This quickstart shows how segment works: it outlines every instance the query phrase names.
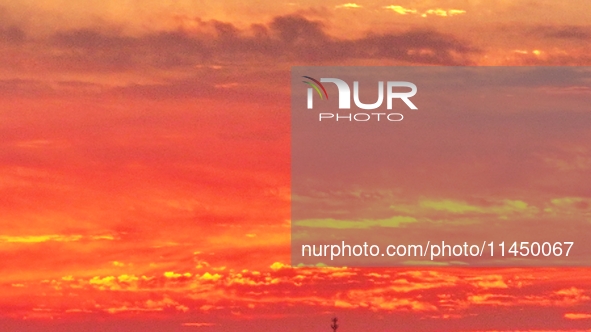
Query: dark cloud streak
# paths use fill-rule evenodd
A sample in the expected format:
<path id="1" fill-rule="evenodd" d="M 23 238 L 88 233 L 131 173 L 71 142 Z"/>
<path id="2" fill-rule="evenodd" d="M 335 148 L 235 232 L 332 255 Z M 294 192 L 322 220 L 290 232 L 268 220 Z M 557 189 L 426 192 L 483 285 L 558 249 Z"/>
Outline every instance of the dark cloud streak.
<path id="1" fill-rule="evenodd" d="M 577 40 L 582 40 L 587 41 L 591 40 L 591 28 L 587 26 L 579 26 L 569 25 L 567 26 L 560 26 L 556 27 L 550 26 L 541 26 L 537 27 L 532 30 L 533 34 L 546 38 L 566 39 Z"/>
<path id="2" fill-rule="evenodd" d="M 15 28 L 0 29 L 0 43 L 8 44 L 27 43 L 22 48 L 24 58 L 32 58 L 51 71 L 117 72 L 135 70 L 166 70 L 187 68 L 201 64 L 231 63 L 239 65 L 272 60 L 278 63 L 302 62 L 324 64 L 333 64 L 349 60 L 390 60 L 421 64 L 456 65 L 472 64 L 468 58 L 479 50 L 452 36 L 432 30 L 413 30 L 380 34 L 369 34 L 359 39 L 342 39 L 329 35 L 323 22 L 310 20 L 300 15 L 277 16 L 267 24 L 255 24 L 247 29 L 239 29 L 234 24 L 217 21 L 198 22 L 200 28 L 196 31 L 181 29 L 174 31 L 158 31 L 134 37 L 112 29 L 83 29 L 58 32 L 43 39 L 28 38 L 22 30 Z"/>

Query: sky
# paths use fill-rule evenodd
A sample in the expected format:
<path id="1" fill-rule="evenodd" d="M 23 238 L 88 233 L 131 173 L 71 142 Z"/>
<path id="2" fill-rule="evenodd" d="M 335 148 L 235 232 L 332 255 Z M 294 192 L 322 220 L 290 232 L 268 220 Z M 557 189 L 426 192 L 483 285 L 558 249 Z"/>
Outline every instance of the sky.
<path id="1" fill-rule="evenodd" d="M 0 1 L 0 216 L 0 331 L 328 331 L 331 317 L 338 315 L 342 331 L 591 331 L 591 281 L 585 268 L 488 269 L 348 268 L 302 268 L 290 266 L 290 66 L 352 65 L 505 66 L 536 65 L 585 66 L 591 64 L 587 0 L 555 1 L 478 0 L 341 2 L 213 1 L 25 1 Z M 539 209 L 549 208 L 588 221 L 591 214 L 591 192 L 585 184 L 591 167 L 591 153 L 579 121 L 567 135 L 574 144 L 543 149 L 534 158 L 552 170 L 549 177 L 534 179 L 542 196 L 518 198 Z M 459 194 L 449 198 L 460 208 L 504 206 L 500 200 L 467 201 Z M 590 98 L 588 82 L 575 88 L 576 98 Z M 468 190 L 474 185 L 457 176 L 453 187 Z M 515 180 L 514 187 L 525 191 L 532 182 Z M 424 212 L 432 213 L 439 201 L 427 201 Z"/>

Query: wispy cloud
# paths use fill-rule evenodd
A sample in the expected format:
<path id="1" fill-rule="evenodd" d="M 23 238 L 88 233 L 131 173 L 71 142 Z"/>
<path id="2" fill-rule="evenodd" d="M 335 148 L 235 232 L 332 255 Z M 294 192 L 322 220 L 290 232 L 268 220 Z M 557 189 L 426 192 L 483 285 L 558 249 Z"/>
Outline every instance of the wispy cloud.
<path id="1" fill-rule="evenodd" d="M 55 242 L 73 242 L 85 240 L 114 240 L 115 238 L 111 235 L 94 235 L 90 236 L 80 235 L 65 235 L 53 234 L 51 235 L 36 235 L 16 236 L 0 235 L 0 242 L 11 243 L 32 243 Z"/>
<path id="2" fill-rule="evenodd" d="M 335 6 L 335 8 L 338 8 L 353 9 L 361 8 L 364 7 L 355 3 L 346 3 L 344 4 Z"/>
<path id="3" fill-rule="evenodd" d="M 591 314 L 587 313 L 568 313 L 564 314 L 564 316 L 566 319 L 576 320 L 591 319 Z"/>
<path id="4" fill-rule="evenodd" d="M 412 14 L 416 14 L 418 11 L 415 9 L 404 8 L 404 7 L 396 5 L 391 5 L 387 6 L 384 6 L 383 8 L 392 10 L 393 11 L 399 14 L 403 15 Z"/>
<path id="5" fill-rule="evenodd" d="M 432 9 L 420 10 L 412 8 L 406 8 L 402 6 L 398 5 L 390 5 L 382 7 L 382 8 L 394 11 L 396 13 L 402 15 L 419 15 L 422 17 L 426 17 L 431 15 L 435 16 L 444 17 L 448 17 L 460 15 L 467 13 L 465 10 L 457 9 L 447 9 L 447 10 L 439 8 Z"/>

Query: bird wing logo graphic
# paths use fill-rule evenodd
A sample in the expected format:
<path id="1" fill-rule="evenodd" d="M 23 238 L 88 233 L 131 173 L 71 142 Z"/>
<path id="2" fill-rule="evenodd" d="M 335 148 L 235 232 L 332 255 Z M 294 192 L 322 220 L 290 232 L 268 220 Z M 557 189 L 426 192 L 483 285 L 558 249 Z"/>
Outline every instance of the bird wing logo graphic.
<path id="1" fill-rule="evenodd" d="M 311 77 L 307 76 L 301 76 L 313 82 L 305 81 L 301 81 L 311 86 L 319 95 L 322 100 L 325 96 L 327 100 L 328 99 L 328 95 L 325 88 L 324 87 L 319 81 Z"/>

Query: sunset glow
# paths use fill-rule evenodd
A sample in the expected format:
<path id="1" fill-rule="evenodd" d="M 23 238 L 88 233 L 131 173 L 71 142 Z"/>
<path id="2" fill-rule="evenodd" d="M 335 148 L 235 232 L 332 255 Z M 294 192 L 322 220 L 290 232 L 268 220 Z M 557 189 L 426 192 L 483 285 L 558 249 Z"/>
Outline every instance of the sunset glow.
<path id="1" fill-rule="evenodd" d="M 0 331 L 330 331 L 330 317 L 338 316 L 340 331 L 591 331 L 591 268 L 482 269 L 440 268 L 365 268 L 291 267 L 290 260 L 290 66 L 417 66 L 591 66 L 591 32 L 588 0 L 554 1 L 357 1 L 204 1 L 0 1 L 0 138 Z M 551 137 L 535 137 L 521 121 L 502 136 L 484 129 L 462 148 L 473 153 L 470 159 L 459 153 L 449 162 L 435 154 L 414 160 L 421 168 L 408 168 L 408 172 L 450 171 L 455 182 L 437 187 L 429 176 L 418 186 L 409 187 L 409 200 L 392 203 L 393 217 L 372 220 L 378 226 L 414 222 L 408 211 L 425 218 L 496 219 L 511 216 L 534 219 L 556 217 L 591 222 L 591 146 L 585 143 L 558 144 L 562 142 L 591 142 L 591 132 L 579 122 L 572 121 L 572 129 Z M 469 169 L 489 167 L 481 151 L 490 141 L 509 148 L 512 135 L 521 136 L 532 151 L 531 168 L 518 170 L 513 176 L 479 179 Z M 543 93 L 579 101 L 591 99 L 591 84 L 586 82 Z M 314 227 L 349 227 L 348 222 L 327 219 L 304 221 Z M 515 195 L 507 198 L 490 194 L 501 183 L 511 183 Z M 520 151 L 502 151 L 496 153 L 495 166 L 502 170 L 503 160 Z M 482 190 L 483 200 L 467 202 L 462 193 Z M 425 151 L 438 151 L 438 146 L 424 144 Z"/>

